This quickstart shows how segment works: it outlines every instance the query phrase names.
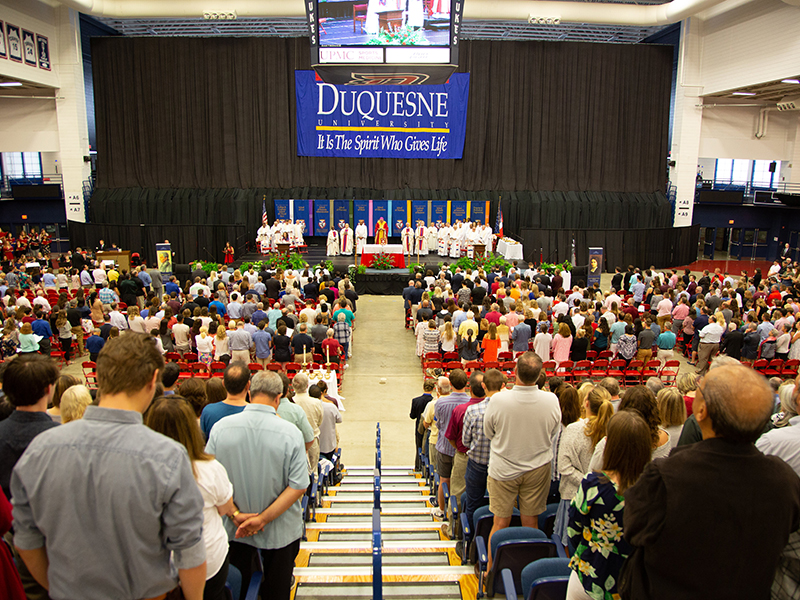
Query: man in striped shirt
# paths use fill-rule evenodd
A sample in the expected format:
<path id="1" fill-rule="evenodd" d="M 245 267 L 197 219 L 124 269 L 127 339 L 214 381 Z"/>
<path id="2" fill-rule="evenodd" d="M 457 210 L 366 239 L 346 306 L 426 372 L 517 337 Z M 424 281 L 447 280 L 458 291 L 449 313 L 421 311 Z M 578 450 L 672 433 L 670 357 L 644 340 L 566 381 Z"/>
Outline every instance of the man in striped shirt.
<path id="1" fill-rule="evenodd" d="M 471 526 L 474 512 L 484 504 L 484 498 L 487 486 L 487 476 L 491 442 L 484 434 L 484 416 L 488 403 L 492 396 L 503 389 L 505 385 L 505 377 L 498 369 L 490 369 L 485 372 L 482 384 L 485 394 L 485 399 L 477 404 L 470 405 L 465 412 L 462 431 L 462 444 L 467 447 L 466 486 L 466 505 L 463 509 L 466 515 L 467 521 Z M 465 534 L 464 547 L 468 547 L 471 537 Z"/>

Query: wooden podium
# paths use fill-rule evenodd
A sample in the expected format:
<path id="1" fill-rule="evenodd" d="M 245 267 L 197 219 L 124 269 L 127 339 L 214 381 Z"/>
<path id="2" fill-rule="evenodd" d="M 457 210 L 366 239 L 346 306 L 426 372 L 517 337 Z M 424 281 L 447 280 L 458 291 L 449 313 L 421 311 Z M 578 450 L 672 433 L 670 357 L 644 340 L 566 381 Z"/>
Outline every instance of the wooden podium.
<path id="1" fill-rule="evenodd" d="M 485 256 L 485 248 L 486 248 L 484 244 L 473 244 L 473 252 L 474 256 L 481 256 L 481 257 Z"/>
<path id="2" fill-rule="evenodd" d="M 130 271 L 130 261 L 131 251 L 104 251 L 102 252 L 97 252 L 96 255 L 97 260 L 102 261 L 110 260 L 115 261 L 121 270 L 126 270 Z"/>
<path id="3" fill-rule="evenodd" d="M 276 244 L 277 252 L 280 254 L 289 254 L 291 245 L 289 242 L 277 242 Z"/>

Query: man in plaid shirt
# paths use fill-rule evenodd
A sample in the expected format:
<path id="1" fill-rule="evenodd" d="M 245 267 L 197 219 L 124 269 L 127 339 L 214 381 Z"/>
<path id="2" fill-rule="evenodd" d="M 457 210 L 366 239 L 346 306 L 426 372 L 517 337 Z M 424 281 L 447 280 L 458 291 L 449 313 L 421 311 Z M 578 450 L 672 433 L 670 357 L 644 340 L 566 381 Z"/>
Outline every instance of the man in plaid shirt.
<path id="1" fill-rule="evenodd" d="M 349 355 L 351 328 L 346 321 L 346 314 L 340 310 L 336 321 L 333 326 L 334 334 L 334 339 L 342 346 L 343 350 L 342 356 L 343 361 L 347 359 Z"/>
<path id="2" fill-rule="evenodd" d="M 467 454 L 468 458 L 466 470 L 466 506 L 464 510 L 467 521 L 471 526 L 474 512 L 484 504 L 484 497 L 487 487 L 487 477 L 491 442 L 484 434 L 484 417 L 487 405 L 492 396 L 504 388 L 506 379 L 504 375 L 497 369 L 490 369 L 485 372 L 482 385 L 485 391 L 485 400 L 467 407 L 463 422 L 462 439 L 463 445 L 468 448 Z M 472 537 L 465 535 L 463 548 L 467 548 Z"/>
<path id="3" fill-rule="evenodd" d="M 100 300 L 103 305 L 112 305 L 110 304 L 120 301 L 116 293 L 108 287 L 108 283 L 103 281 L 102 286 L 99 292 L 98 296 Z"/>

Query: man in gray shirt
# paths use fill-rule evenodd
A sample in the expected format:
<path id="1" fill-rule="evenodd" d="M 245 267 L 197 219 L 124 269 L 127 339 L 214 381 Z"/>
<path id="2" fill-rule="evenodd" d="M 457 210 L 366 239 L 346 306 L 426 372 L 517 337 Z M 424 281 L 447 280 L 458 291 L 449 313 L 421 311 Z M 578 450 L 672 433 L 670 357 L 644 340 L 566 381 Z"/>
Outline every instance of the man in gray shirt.
<path id="1" fill-rule="evenodd" d="M 231 352 L 231 361 L 240 361 L 246 364 L 250 363 L 250 350 L 253 346 L 252 335 L 245 330 L 243 321 L 237 321 L 235 329 L 229 329 L 228 333 L 229 343 L 229 349 Z"/>
<path id="2" fill-rule="evenodd" d="M 97 361 L 98 382 L 101 395 L 100 406 L 89 406 L 83 419 L 50 430 L 36 437 L 18 462 L 11 479 L 14 508 L 15 546 L 35 579 L 49 590 L 50 598 L 59 599 L 106 600 L 110 598 L 155 598 L 174 589 L 180 583 L 186 600 L 202 600 L 206 576 L 205 547 L 202 535 L 203 503 L 185 447 L 143 425 L 142 414 L 151 403 L 164 361 L 148 335 L 130 333 L 108 341 Z"/>

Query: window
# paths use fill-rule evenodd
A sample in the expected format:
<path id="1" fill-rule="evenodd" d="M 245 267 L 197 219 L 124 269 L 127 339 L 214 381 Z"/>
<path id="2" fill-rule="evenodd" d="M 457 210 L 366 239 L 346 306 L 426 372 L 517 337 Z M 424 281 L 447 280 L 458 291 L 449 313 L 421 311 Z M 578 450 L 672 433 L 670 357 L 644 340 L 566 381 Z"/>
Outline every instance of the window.
<path id="1" fill-rule="evenodd" d="M 751 169 L 751 161 L 747 159 L 717 159 L 716 164 L 715 179 L 715 183 L 726 184 L 744 185 L 750 181 Z"/>
<path id="2" fill-rule="evenodd" d="M 753 168 L 752 183 L 753 187 L 772 188 L 776 174 L 780 168 L 780 161 L 760 160 L 755 160 Z M 775 172 L 770 172 L 770 166 L 774 161 L 776 165 Z"/>
<path id="3" fill-rule="evenodd" d="M 25 178 L 42 178 L 42 166 L 40 153 L 32 152 L 7 152 L 2 154 L 3 170 L 3 174 L 7 177 L 14 179 Z"/>

